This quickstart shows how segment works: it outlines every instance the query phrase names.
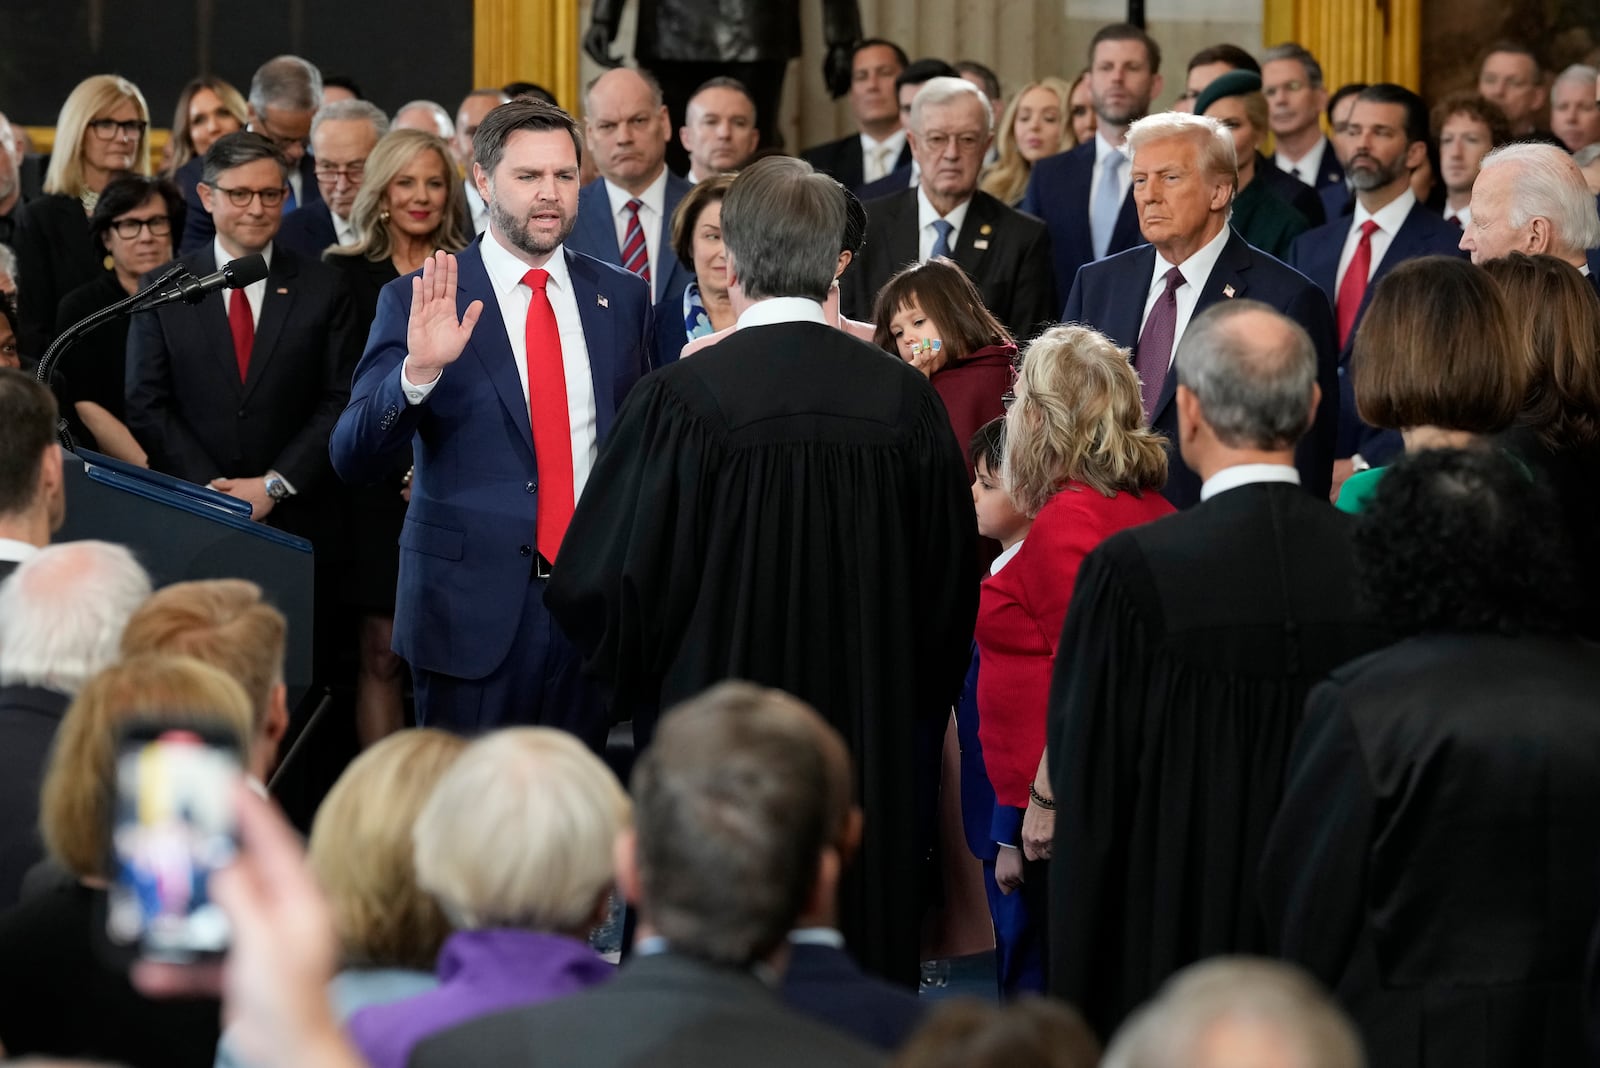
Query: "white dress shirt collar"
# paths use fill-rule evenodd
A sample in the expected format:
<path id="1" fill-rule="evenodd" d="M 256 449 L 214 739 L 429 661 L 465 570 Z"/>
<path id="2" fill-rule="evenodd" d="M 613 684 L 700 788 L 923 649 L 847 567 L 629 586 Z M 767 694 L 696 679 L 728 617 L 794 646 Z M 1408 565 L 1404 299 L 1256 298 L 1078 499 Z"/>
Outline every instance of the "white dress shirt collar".
<path id="1" fill-rule="evenodd" d="M 481 244 L 481 253 L 484 266 L 496 297 L 502 300 L 520 284 L 529 269 L 527 264 L 503 244 L 498 234 L 491 230 L 485 234 Z M 559 244 L 542 267 L 549 273 L 551 283 L 566 292 L 572 291 L 564 246 Z"/>
<path id="2" fill-rule="evenodd" d="M 808 322 L 820 325 L 828 325 L 821 303 L 807 298 L 793 297 L 775 297 L 761 300 L 749 306 L 739 316 L 736 323 L 736 329 L 797 322 Z"/>
<path id="3" fill-rule="evenodd" d="M 487 230 L 489 223 L 489 208 L 479 193 L 470 174 L 464 181 L 464 189 L 474 228 L 477 233 L 482 234 Z"/>
<path id="4" fill-rule="evenodd" d="M 864 184 L 887 177 L 894 170 L 906 143 L 906 130 L 902 126 L 879 142 L 863 132 L 858 135 L 862 153 Z"/>
<path id="5" fill-rule="evenodd" d="M 603 179 L 613 217 L 620 217 L 626 213 L 626 206 L 630 200 L 637 199 L 646 207 L 652 210 L 659 219 L 665 216 L 665 190 L 667 182 L 668 171 L 663 163 L 661 171 L 648 187 L 636 196 L 607 179 Z"/>
<path id="6" fill-rule="evenodd" d="M 952 260 L 965 218 L 971 203 L 970 196 L 944 216 L 939 215 L 919 183 L 916 188 L 918 210 L 919 260 L 926 261 L 930 256 L 937 235 L 932 224 L 941 218 L 950 223 L 952 227 L 947 243 Z"/>
<path id="7" fill-rule="evenodd" d="M 1024 539 L 1005 549 L 995 558 L 990 570 L 990 575 L 996 575 L 1014 558 L 1021 549 L 1025 539 Z"/>
<path id="8" fill-rule="evenodd" d="M 788 936 L 788 941 L 797 945 L 819 945 L 841 950 L 845 950 L 845 939 L 841 932 L 835 929 L 826 927 L 805 927 L 792 929 Z"/>
<path id="9" fill-rule="evenodd" d="M 1298 179 L 1314 188 L 1317 186 L 1326 150 L 1329 144 L 1328 140 L 1325 136 L 1319 138 L 1305 155 L 1296 160 L 1292 160 L 1280 150 L 1275 153 L 1275 160 L 1280 169 L 1295 175 Z"/>
<path id="10" fill-rule="evenodd" d="M 1151 280 L 1141 320 L 1141 331 L 1166 286 L 1166 274 L 1174 266 L 1179 267 L 1185 283 L 1175 291 L 1176 314 L 1172 353 L 1169 359 L 1169 367 L 1206 286 L 1223 250 L 1231 236 L 1231 227 L 1224 225 L 1222 230 L 1181 264 L 1171 264 L 1157 251 Z"/>
<path id="11" fill-rule="evenodd" d="M 1097 167 L 1102 164 L 1107 154 L 1113 150 L 1121 152 L 1126 159 L 1128 155 L 1125 142 L 1121 144 L 1115 145 L 1108 141 L 1101 130 L 1097 130 L 1095 137 L 1095 162 Z"/>
<path id="12" fill-rule="evenodd" d="M 1385 234 L 1392 238 L 1404 222 L 1412 208 L 1417 202 L 1413 192 L 1408 185 L 1396 198 L 1374 213 L 1368 212 L 1357 196 L 1355 203 L 1352 225 L 1352 230 L 1359 230 L 1362 223 L 1369 219 L 1374 220 Z"/>
<path id="13" fill-rule="evenodd" d="M 37 553 L 40 549 L 30 543 L 15 539 L 5 538 L 0 538 L 0 561 L 9 561 L 18 563 L 25 562 Z"/>
<path id="14" fill-rule="evenodd" d="M 251 309 L 253 324 L 258 325 L 267 288 L 267 278 L 263 278 L 242 288 Z M 220 235 L 213 238 L 213 251 L 216 267 L 219 271 L 238 257 L 234 257 L 223 248 Z M 273 245 L 270 241 L 261 254 L 270 271 L 273 254 Z M 225 291 L 222 295 L 224 309 L 228 309 L 231 296 Z"/>
<path id="15" fill-rule="evenodd" d="M 1206 480 L 1201 488 L 1200 500 L 1205 501 L 1226 491 L 1257 483 L 1279 483 L 1299 485 L 1301 481 L 1299 473 L 1293 466 L 1267 463 L 1238 464 L 1219 471 Z"/>
<path id="16" fill-rule="evenodd" d="M 336 236 L 336 242 L 343 247 L 350 247 L 356 245 L 358 238 L 350 220 L 341 217 L 329 208 L 329 212 Z"/>

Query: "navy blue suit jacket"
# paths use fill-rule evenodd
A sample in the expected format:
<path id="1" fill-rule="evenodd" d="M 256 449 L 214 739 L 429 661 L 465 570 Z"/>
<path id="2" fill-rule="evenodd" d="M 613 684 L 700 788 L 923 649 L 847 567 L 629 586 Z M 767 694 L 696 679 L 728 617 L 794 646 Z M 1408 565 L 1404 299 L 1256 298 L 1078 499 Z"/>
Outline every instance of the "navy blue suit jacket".
<path id="1" fill-rule="evenodd" d="M 1058 293 L 1070 292 L 1080 267 L 1095 260 L 1089 214 L 1096 142 L 1092 140 L 1067 152 L 1039 160 L 1033 167 L 1020 210 L 1044 220 L 1049 232 Z M 1131 184 L 1115 226 L 1107 251 L 1108 255 L 1128 249 L 1142 243 Z"/>
<path id="2" fill-rule="evenodd" d="M 800 153 L 800 157 L 816 169 L 833 177 L 864 200 L 864 159 L 858 132 L 809 148 Z M 894 169 L 909 167 L 913 159 L 908 141 L 903 146 L 895 162 Z"/>
<path id="3" fill-rule="evenodd" d="M 1381 279 L 1400 262 L 1427 255 L 1468 256 L 1459 249 L 1461 231 L 1419 203 L 1412 208 L 1372 274 L 1356 319 L 1357 328 Z M 1338 264 L 1354 218 L 1353 212 L 1296 237 L 1290 248 L 1289 263 L 1312 280 L 1323 291 L 1330 306 L 1336 304 Z M 1339 355 L 1340 418 L 1336 454 L 1340 459 L 1359 452 L 1369 463 L 1380 464 L 1403 449 L 1398 432 L 1378 430 L 1362 423 L 1356 411 L 1349 371 L 1350 344 L 1346 343 Z"/>
<path id="4" fill-rule="evenodd" d="M 892 1051 L 900 1047 L 921 1022 L 926 1010 L 913 992 L 867 975 L 844 950 L 821 944 L 791 943 L 789 964 L 784 976 L 782 992 L 784 1002 L 791 1008 L 879 1048 Z"/>
<path id="5" fill-rule="evenodd" d="M 331 210 L 325 202 L 320 200 L 285 215 L 275 239 L 277 243 L 311 259 L 320 259 L 324 251 L 337 242 L 337 232 L 332 219 Z"/>
<path id="6" fill-rule="evenodd" d="M 538 475 L 529 412 L 496 297 L 483 264 L 481 246 L 486 234 L 458 255 L 458 313 L 474 300 L 484 301 L 483 314 L 459 360 L 445 369 L 433 392 L 421 404 L 409 405 L 400 382 L 412 293 L 410 275 L 394 281 L 381 290 L 374 324 L 352 384 L 350 401 L 333 430 L 329 446 L 334 466 L 346 483 L 366 484 L 388 473 L 397 453 L 411 449 L 414 463 L 412 497 L 401 533 L 394 650 L 415 667 L 471 680 L 491 674 L 513 649 L 525 598 L 539 595 L 530 578 L 536 533 Z M 566 248 L 565 254 L 582 321 L 594 388 L 597 438 L 603 443 L 626 393 L 647 369 L 652 309 L 642 279 Z"/>
<path id="7" fill-rule="evenodd" d="M 1335 435 L 1339 417 L 1337 346 L 1330 303 L 1310 280 L 1282 262 L 1249 245 L 1237 232 L 1232 232 L 1196 304 L 1194 315 L 1225 299 L 1246 298 L 1266 303 L 1307 329 L 1317 351 L 1317 381 L 1322 393 L 1313 426 L 1296 449 L 1296 464 L 1304 489 L 1323 501 L 1330 495 Z M 1095 327 L 1119 345 L 1134 349 L 1143 324 L 1145 298 L 1154 277 L 1156 249 L 1147 244 L 1082 268 L 1067 303 L 1062 319 Z M 1169 474 L 1163 495 L 1180 509 L 1199 502 L 1200 478 L 1184 463 L 1177 447 L 1176 374 L 1169 371 L 1151 425 L 1169 440 Z"/>
<path id="8" fill-rule="evenodd" d="M 603 178 L 598 178 L 580 189 L 578 213 L 574 229 L 566 243 L 569 249 L 617 266 L 621 266 L 621 254 L 610 204 Z M 652 272 L 652 300 L 666 308 L 681 308 L 682 293 L 693 278 L 693 264 L 682 264 L 672 249 L 671 220 L 677 206 L 693 185 L 686 180 L 668 172 L 664 200 L 664 213 L 658 238 L 657 262 Z"/>
<path id="9" fill-rule="evenodd" d="M 886 176 L 873 182 L 864 184 L 857 190 L 858 198 L 863 202 L 886 197 L 902 191 L 916 187 L 912 180 L 913 169 L 910 164 L 898 167 Z"/>

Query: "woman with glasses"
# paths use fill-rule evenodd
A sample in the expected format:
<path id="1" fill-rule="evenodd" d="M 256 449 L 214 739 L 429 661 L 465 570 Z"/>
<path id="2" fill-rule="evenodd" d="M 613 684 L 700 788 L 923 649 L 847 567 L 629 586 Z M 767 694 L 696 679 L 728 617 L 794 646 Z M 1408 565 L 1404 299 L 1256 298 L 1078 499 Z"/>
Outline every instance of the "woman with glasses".
<path id="1" fill-rule="evenodd" d="M 140 277 L 173 259 L 174 234 L 181 233 L 185 203 L 170 181 L 127 174 L 107 183 L 88 222 L 89 234 L 109 268 L 94 280 L 73 290 L 60 301 L 55 327 L 58 334 L 84 318 L 138 291 Z M 147 456 L 123 422 L 125 358 L 129 319 L 120 316 L 95 328 L 71 348 L 57 365 L 51 382 L 76 439 L 86 446 L 131 463 L 147 466 Z"/>
<path id="2" fill-rule="evenodd" d="M 19 302 L 23 325 L 23 350 L 35 358 L 42 356 L 54 333 L 59 301 L 65 294 L 96 279 L 102 255 L 89 235 L 88 219 L 107 184 L 122 172 L 149 175 L 148 108 L 138 87 L 116 75 L 95 75 L 77 84 L 62 106 L 56 125 L 56 140 L 42 189 L 47 195 L 30 202 L 19 211 L 15 245 L 25 289 Z"/>

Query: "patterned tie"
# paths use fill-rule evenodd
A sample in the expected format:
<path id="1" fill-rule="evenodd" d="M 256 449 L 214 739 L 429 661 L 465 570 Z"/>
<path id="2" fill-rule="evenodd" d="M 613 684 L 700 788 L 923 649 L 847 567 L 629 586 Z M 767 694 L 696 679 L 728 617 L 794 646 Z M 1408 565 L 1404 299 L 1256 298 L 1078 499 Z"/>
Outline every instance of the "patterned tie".
<path id="1" fill-rule="evenodd" d="M 243 288 L 238 288 L 231 291 L 229 299 L 228 318 L 234 345 L 239 376 L 241 383 L 246 381 L 253 347 L 254 327 L 252 312 Z"/>
<path id="2" fill-rule="evenodd" d="M 526 272 L 522 282 L 532 289 L 525 328 L 529 405 L 538 479 L 536 532 L 539 553 L 553 564 L 574 510 L 575 501 L 571 428 L 561 344 L 557 320 L 546 290 L 549 274 L 540 268 Z"/>
<path id="3" fill-rule="evenodd" d="M 1153 422 L 1171 360 L 1175 338 L 1177 321 L 1176 290 L 1186 282 L 1178 267 L 1173 267 L 1166 274 L 1166 288 L 1158 297 L 1148 317 L 1138 340 L 1135 356 L 1135 367 L 1141 382 L 1141 398 L 1147 423 Z"/>
<path id="4" fill-rule="evenodd" d="M 1336 301 L 1336 315 L 1339 340 L 1341 348 L 1346 345 L 1354 328 L 1368 282 L 1372 259 L 1371 236 L 1379 227 L 1375 221 L 1369 219 L 1362 224 L 1360 239 L 1337 290 Z"/>
<path id="5" fill-rule="evenodd" d="M 1101 180 L 1094 192 L 1091 207 L 1091 230 L 1093 249 L 1096 258 L 1103 258 L 1107 253 L 1121 208 L 1123 199 L 1119 178 L 1120 170 L 1126 158 L 1119 149 L 1112 149 L 1104 159 Z"/>
<path id="6" fill-rule="evenodd" d="M 929 256 L 929 260 L 950 256 L 949 237 L 953 230 L 953 225 L 945 219 L 937 219 L 932 224 L 936 234 Z"/>
<path id="7" fill-rule="evenodd" d="M 630 199 L 624 207 L 630 213 L 625 232 L 622 254 L 622 266 L 650 283 L 651 279 L 646 239 L 639 215 L 642 202 L 637 199 Z"/>

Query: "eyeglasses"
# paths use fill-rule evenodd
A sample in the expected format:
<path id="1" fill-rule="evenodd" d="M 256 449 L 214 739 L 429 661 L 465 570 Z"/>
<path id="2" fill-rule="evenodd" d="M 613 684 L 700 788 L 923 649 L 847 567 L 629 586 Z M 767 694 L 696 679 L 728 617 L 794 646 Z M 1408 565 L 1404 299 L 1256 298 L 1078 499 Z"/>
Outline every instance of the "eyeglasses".
<path id="1" fill-rule="evenodd" d="M 237 208 L 247 208 L 255 197 L 260 197 L 263 206 L 269 208 L 277 206 L 284 201 L 287 190 L 283 187 L 262 189 L 228 188 L 211 186 L 216 192 L 224 194 L 231 205 Z"/>
<path id="2" fill-rule="evenodd" d="M 923 134 L 921 139 L 924 145 L 935 154 L 942 154 L 953 140 L 962 154 L 972 153 L 984 144 L 984 136 L 978 133 L 970 132 L 953 135 L 941 132 Z"/>
<path id="3" fill-rule="evenodd" d="M 364 159 L 341 165 L 325 162 L 320 160 L 315 164 L 314 173 L 317 178 L 328 180 L 336 180 L 342 177 L 352 182 L 359 182 L 363 176 L 366 161 Z"/>
<path id="4" fill-rule="evenodd" d="M 148 127 L 148 123 L 142 120 L 132 120 L 120 121 L 107 118 L 90 121 L 87 126 L 99 140 L 110 141 L 119 136 L 136 139 L 143 136 Z"/>
<path id="5" fill-rule="evenodd" d="M 1298 80 L 1292 80 L 1287 82 L 1270 86 L 1264 88 L 1263 93 L 1269 99 L 1282 94 L 1290 94 L 1299 92 L 1306 88 L 1306 82 Z"/>
<path id="6" fill-rule="evenodd" d="M 126 239 L 136 239 L 144 228 L 148 228 L 152 236 L 161 237 L 171 234 L 171 220 L 166 214 L 143 219 L 133 218 L 125 218 L 114 220 L 111 224 L 111 229 L 120 237 Z"/>

